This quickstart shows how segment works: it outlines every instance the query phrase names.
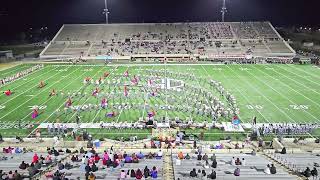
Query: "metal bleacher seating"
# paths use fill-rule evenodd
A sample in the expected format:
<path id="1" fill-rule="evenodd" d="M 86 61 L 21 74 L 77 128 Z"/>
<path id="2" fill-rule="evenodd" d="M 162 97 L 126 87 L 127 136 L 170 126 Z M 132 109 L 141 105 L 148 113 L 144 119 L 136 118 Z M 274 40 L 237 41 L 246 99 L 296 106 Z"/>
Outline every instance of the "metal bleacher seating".
<path id="1" fill-rule="evenodd" d="M 263 157 L 259 155 L 254 156 L 247 154 L 216 154 L 217 168 L 211 168 L 206 169 L 201 165 L 205 161 L 199 161 L 195 158 L 188 160 L 182 160 L 180 165 L 175 165 L 175 160 L 177 155 L 173 155 L 173 159 L 175 179 L 186 180 L 196 179 L 189 176 L 190 171 L 194 168 L 198 171 L 199 170 L 206 170 L 207 175 L 211 173 L 212 170 L 215 170 L 217 175 L 217 179 L 222 180 L 254 180 L 258 179 L 271 180 L 293 180 L 297 178 L 290 175 L 281 168 L 277 168 L 277 174 L 268 174 L 270 175 L 264 173 L 264 169 L 266 168 L 267 164 L 272 164 Z M 231 161 L 232 157 L 239 158 L 241 161 L 243 157 L 246 162 L 244 166 L 243 165 L 235 166 L 231 165 Z M 240 167 L 240 176 L 234 176 L 233 173 L 236 167 Z M 212 162 L 213 161 L 209 160 L 210 167 Z M 209 158 L 213 154 L 208 154 Z"/>

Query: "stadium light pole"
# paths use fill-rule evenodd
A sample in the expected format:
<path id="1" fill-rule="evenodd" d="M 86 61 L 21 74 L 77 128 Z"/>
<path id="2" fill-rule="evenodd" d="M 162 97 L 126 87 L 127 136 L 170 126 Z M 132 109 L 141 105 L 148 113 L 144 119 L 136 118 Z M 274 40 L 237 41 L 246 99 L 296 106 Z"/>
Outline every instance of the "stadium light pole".
<path id="1" fill-rule="evenodd" d="M 105 20 L 107 25 L 109 23 L 108 16 L 109 12 L 107 4 L 107 0 L 104 0 L 105 7 L 104 10 L 105 17 L 106 19 Z"/>
<path id="2" fill-rule="evenodd" d="M 223 4 L 221 9 L 221 13 L 222 17 L 221 16 L 222 20 L 221 18 L 222 22 L 225 22 L 225 14 L 227 11 L 226 4 L 226 0 L 223 0 Z"/>

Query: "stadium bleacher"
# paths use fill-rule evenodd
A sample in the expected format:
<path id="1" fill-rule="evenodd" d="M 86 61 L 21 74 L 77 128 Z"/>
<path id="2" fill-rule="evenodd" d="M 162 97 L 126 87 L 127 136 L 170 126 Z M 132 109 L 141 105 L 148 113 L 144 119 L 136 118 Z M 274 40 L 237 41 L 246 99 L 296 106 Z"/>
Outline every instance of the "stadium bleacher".
<path id="1" fill-rule="evenodd" d="M 244 58 L 248 54 L 261 57 L 276 57 L 278 56 L 293 57 L 295 53 L 293 49 L 286 43 L 269 22 L 209 22 L 205 23 L 188 23 L 156 24 L 152 23 L 148 24 L 119 24 L 97 25 L 92 24 L 88 25 L 70 24 L 64 25 L 53 40 L 49 44 L 40 55 L 41 58 L 78 57 L 93 59 L 98 56 L 108 56 L 116 59 L 125 56 L 150 57 L 159 57 L 159 55 L 164 57 L 171 56 L 185 57 L 197 55 L 205 57 L 226 58 L 230 57 L 235 58 Z"/>

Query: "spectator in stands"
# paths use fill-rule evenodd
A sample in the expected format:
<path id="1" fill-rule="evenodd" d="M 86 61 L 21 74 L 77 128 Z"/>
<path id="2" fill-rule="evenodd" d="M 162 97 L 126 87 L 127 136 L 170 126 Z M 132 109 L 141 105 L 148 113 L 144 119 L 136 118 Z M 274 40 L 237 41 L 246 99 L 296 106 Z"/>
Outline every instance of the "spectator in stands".
<path id="1" fill-rule="evenodd" d="M 32 163 L 34 163 L 38 162 L 39 158 L 37 154 L 38 153 L 35 153 L 32 160 Z"/>
<path id="2" fill-rule="evenodd" d="M 209 179 L 216 179 L 216 173 L 213 169 L 211 173 L 212 174 L 210 174 L 206 177 Z"/>
<path id="3" fill-rule="evenodd" d="M 150 171 L 147 166 L 145 166 L 144 171 L 144 177 L 147 179 L 150 175 Z"/>
<path id="4" fill-rule="evenodd" d="M 273 164 L 271 164 L 270 171 L 271 174 L 276 174 L 277 173 L 276 168 Z"/>
<path id="5" fill-rule="evenodd" d="M 156 158 L 159 159 L 157 158 L 162 158 L 163 154 L 163 152 L 161 150 L 161 148 L 157 154 Z"/>
<path id="6" fill-rule="evenodd" d="M 231 165 L 235 166 L 236 165 L 235 160 L 235 158 L 233 156 L 231 160 Z"/>
<path id="7" fill-rule="evenodd" d="M 158 177 L 158 172 L 156 167 L 154 166 L 151 171 L 150 176 L 155 179 L 156 178 Z"/>
<path id="8" fill-rule="evenodd" d="M 240 176 L 240 169 L 237 167 L 234 171 L 234 176 Z"/>
<path id="9" fill-rule="evenodd" d="M 242 158 L 241 164 L 242 166 L 246 166 L 246 162 L 244 158 Z"/>
<path id="10" fill-rule="evenodd" d="M 181 150 L 178 154 L 178 158 L 181 160 L 184 159 L 184 156 Z"/>
<path id="11" fill-rule="evenodd" d="M 206 175 L 206 171 L 204 170 L 203 170 L 201 172 L 203 178 L 204 178 L 208 175 Z"/>
<path id="12" fill-rule="evenodd" d="M 253 149 L 251 154 L 253 155 L 251 156 L 256 156 L 256 151 L 257 150 Z"/>
<path id="13" fill-rule="evenodd" d="M 139 163 L 139 160 L 135 154 L 132 154 L 132 162 L 135 163 Z"/>
<path id="14" fill-rule="evenodd" d="M 270 170 L 270 166 L 269 163 L 265 169 L 264 168 L 264 173 L 267 174 L 271 174 Z"/>
<path id="15" fill-rule="evenodd" d="M 123 170 L 122 169 L 119 176 L 119 180 L 125 180 L 127 176 L 126 172 Z"/>
<path id="16" fill-rule="evenodd" d="M 143 177 L 142 171 L 138 168 L 136 172 L 136 179 L 142 179 Z"/>
<path id="17" fill-rule="evenodd" d="M 136 176 L 136 174 L 134 170 L 134 169 L 131 169 L 130 173 L 130 177 L 133 178 L 137 177 Z"/>
<path id="18" fill-rule="evenodd" d="M 200 161 L 202 160 L 202 155 L 199 153 L 197 156 L 197 160 Z"/>
<path id="19" fill-rule="evenodd" d="M 312 175 L 314 180 L 316 180 L 318 175 L 318 172 L 315 166 L 312 171 L 311 169 L 311 175 Z"/>
<path id="20" fill-rule="evenodd" d="M 125 163 L 132 163 L 132 157 L 128 155 L 125 157 Z"/>
<path id="21" fill-rule="evenodd" d="M 89 163 L 85 166 L 85 171 L 88 172 L 92 171 L 91 170 Z"/>
<path id="22" fill-rule="evenodd" d="M 65 169 L 69 170 L 73 168 L 73 165 L 69 164 L 71 163 L 66 162 L 64 166 L 65 168 Z"/>
<path id="23" fill-rule="evenodd" d="M 88 178 L 88 180 L 95 180 L 96 178 L 96 176 L 91 172 Z"/>
<path id="24" fill-rule="evenodd" d="M 212 162 L 211 168 L 212 167 L 213 168 L 217 168 L 217 162 L 215 158 Z"/>
<path id="25" fill-rule="evenodd" d="M 13 178 L 14 176 L 12 171 L 9 171 L 8 174 L 8 180 L 13 180 Z"/>
<path id="26" fill-rule="evenodd" d="M 306 168 L 306 169 L 302 174 L 306 177 L 308 178 L 311 177 L 311 172 L 309 167 Z"/>
<path id="27" fill-rule="evenodd" d="M 144 154 L 140 151 L 137 155 L 138 160 L 139 159 L 143 159 L 144 158 Z"/>
<path id="28" fill-rule="evenodd" d="M 39 172 L 36 168 L 35 168 L 33 163 L 31 163 L 31 164 L 27 169 L 30 177 L 34 176 L 35 174 Z"/>
<path id="29" fill-rule="evenodd" d="M 195 168 L 191 171 L 190 172 L 190 176 L 193 177 L 197 177 L 197 173 Z"/>
<path id="30" fill-rule="evenodd" d="M 239 158 L 237 158 L 235 162 L 236 165 L 241 165 L 242 164 Z"/>
<path id="31" fill-rule="evenodd" d="M 60 160 L 57 165 L 59 170 L 60 170 L 60 171 L 64 169 L 64 165 Z"/>
<path id="32" fill-rule="evenodd" d="M 204 161 L 208 161 L 208 159 L 209 159 L 207 154 L 205 153 L 202 158 Z"/>
<path id="33" fill-rule="evenodd" d="M 189 154 L 187 153 L 185 157 L 186 160 L 190 160 L 191 158 Z"/>
<path id="34" fill-rule="evenodd" d="M 286 154 L 286 148 L 284 146 L 281 151 L 281 154 Z"/>
<path id="35" fill-rule="evenodd" d="M 91 167 L 91 171 L 94 172 L 98 171 L 98 168 L 94 162 Z"/>
<path id="36" fill-rule="evenodd" d="M 26 164 L 23 160 L 22 162 L 19 166 L 19 168 L 23 170 L 28 169 L 26 168 L 30 165 Z"/>
<path id="37" fill-rule="evenodd" d="M 216 159 L 216 155 L 214 154 L 210 157 L 211 161 L 212 161 Z"/>
<path id="38" fill-rule="evenodd" d="M 21 180 L 24 178 L 17 172 L 19 171 L 15 170 L 14 175 L 14 179 L 17 180 Z"/>

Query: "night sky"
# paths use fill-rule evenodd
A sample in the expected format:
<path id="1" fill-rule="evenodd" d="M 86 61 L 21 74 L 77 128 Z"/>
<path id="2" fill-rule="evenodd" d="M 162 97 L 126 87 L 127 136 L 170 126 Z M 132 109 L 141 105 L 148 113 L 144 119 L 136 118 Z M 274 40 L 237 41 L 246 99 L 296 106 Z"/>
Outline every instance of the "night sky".
<path id="1" fill-rule="evenodd" d="M 102 13 L 104 6 L 104 0 L 1 0 L 0 5 L 0 34 L 5 34 L 23 31 L 30 27 L 37 28 L 43 26 L 49 27 L 50 31 L 54 33 L 65 23 L 104 23 L 104 16 Z M 108 0 L 110 15 L 110 23 L 141 22 L 173 22 L 196 21 L 219 21 L 221 16 L 220 12 L 222 0 Z M 277 26 L 307 25 L 320 27 L 320 0 L 226 0 L 227 4 L 228 12 L 226 16 L 226 21 L 263 21 L 268 20 Z"/>

